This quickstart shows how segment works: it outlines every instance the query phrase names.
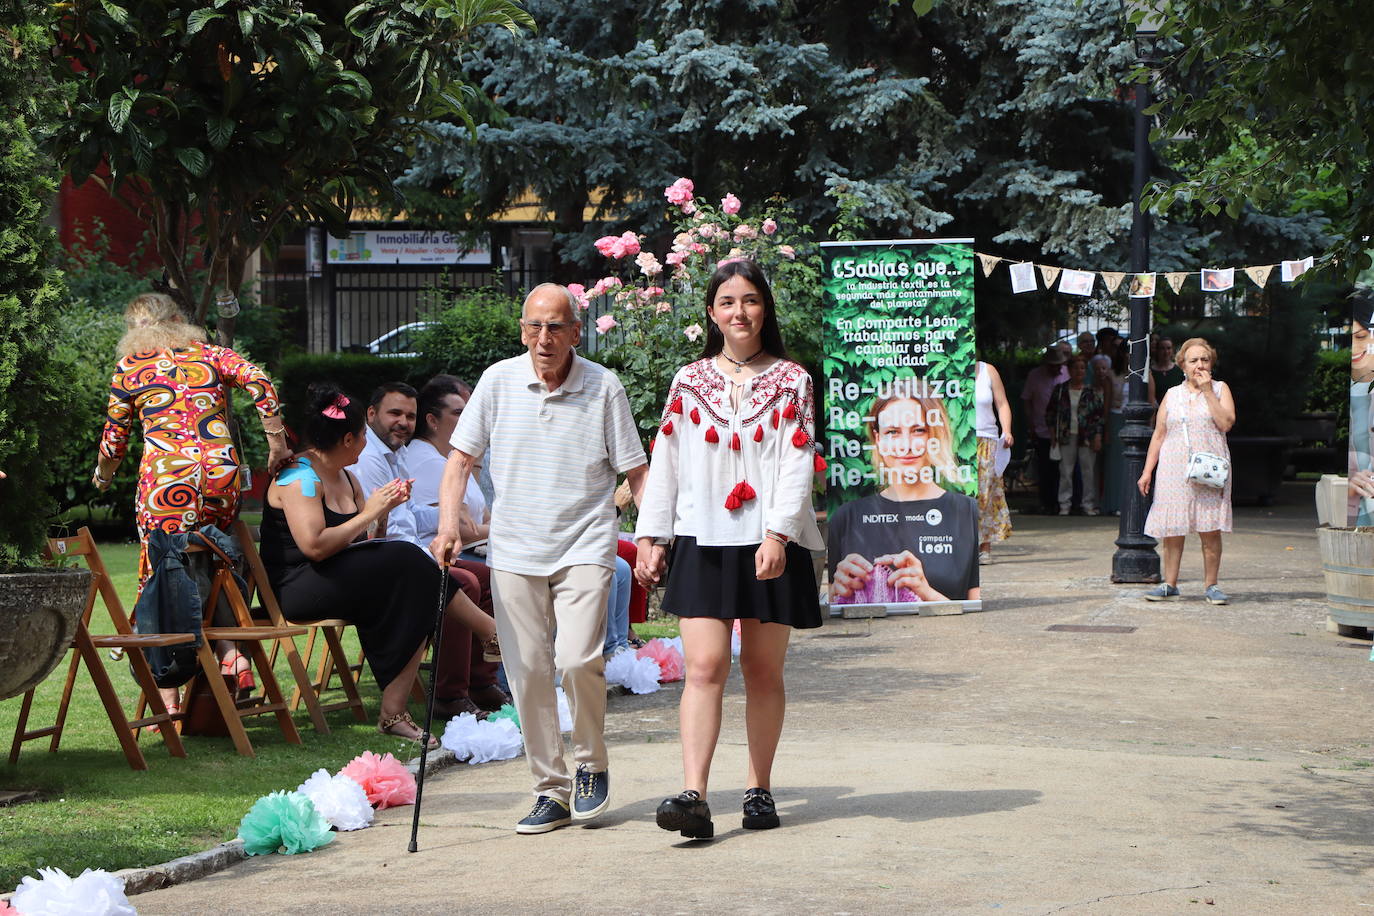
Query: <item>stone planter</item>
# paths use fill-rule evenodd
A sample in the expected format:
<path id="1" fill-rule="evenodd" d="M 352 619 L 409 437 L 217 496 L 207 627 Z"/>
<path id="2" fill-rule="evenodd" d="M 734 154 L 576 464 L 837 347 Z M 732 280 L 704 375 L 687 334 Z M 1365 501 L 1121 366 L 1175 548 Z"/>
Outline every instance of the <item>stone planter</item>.
<path id="1" fill-rule="evenodd" d="M 1374 627 L 1374 530 L 1317 528 L 1328 603 L 1328 630 L 1348 636 L 1363 636 Z"/>
<path id="2" fill-rule="evenodd" d="M 83 611 L 91 577 L 89 569 L 38 569 L 0 575 L 0 700 L 20 695 L 42 682 L 65 656 L 70 646 Z"/>

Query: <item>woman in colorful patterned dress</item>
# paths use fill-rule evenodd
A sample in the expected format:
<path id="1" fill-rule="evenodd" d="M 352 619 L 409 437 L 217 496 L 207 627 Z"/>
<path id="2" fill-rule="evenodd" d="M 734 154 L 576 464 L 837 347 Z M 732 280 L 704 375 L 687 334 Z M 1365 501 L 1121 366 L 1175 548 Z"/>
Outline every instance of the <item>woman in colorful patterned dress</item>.
<path id="1" fill-rule="evenodd" d="M 1229 599 L 1218 585 L 1223 533 L 1232 529 L 1231 482 L 1229 474 L 1224 489 L 1193 482 L 1186 476 L 1190 450 L 1229 457 L 1226 435 L 1236 421 L 1235 407 L 1228 385 L 1212 378 L 1217 353 L 1204 338 L 1190 338 L 1179 348 L 1177 361 L 1186 381 L 1168 390 L 1159 407 L 1155 429 L 1138 486 L 1142 494 L 1149 495 L 1153 475 L 1158 467 L 1155 495 L 1143 532 L 1163 541 L 1163 584 L 1144 593 L 1147 601 L 1176 600 L 1181 597 L 1177 584 L 1185 535 L 1196 531 L 1201 541 L 1204 571 L 1204 599 L 1214 605 L 1226 604 Z"/>
<path id="2" fill-rule="evenodd" d="M 231 349 L 208 343 L 206 331 L 186 321 L 175 301 L 163 294 L 145 293 L 132 300 L 125 311 L 126 332 L 117 345 L 120 360 L 114 372 L 93 484 L 102 491 L 109 488 L 114 472 L 126 454 L 135 419 L 140 423 L 144 440 L 136 502 L 136 522 L 140 535 L 139 590 L 151 573 L 146 542 L 154 530 L 181 534 L 209 524 L 227 530 L 238 514 L 240 498 L 240 462 L 229 431 L 229 386 L 245 390 L 253 400 L 269 444 L 268 473 L 273 474 L 290 458 L 276 392 L 267 375 Z M 237 677 L 240 690 L 252 687 L 251 663 L 229 643 L 219 647 L 225 674 Z M 163 691 L 169 706 L 176 706 L 176 690 Z"/>
<path id="3" fill-rule="evenodd" d="M 998 462 L 999 454 L 1008 454 L 1014 442 L 1011 411 L 1002 381 L 996 368 L 979 359 L 976 363 L 975 398 L 978 475 L 979 543 L 979 564 L 991 563 L 991 546 L 1010 537 L 1012 529 L 1003 485 L 1002 472 L 1006 462 Z"/>
<path id="4" fill-rule="evenodd" d="M 692 838 L 711 838 L 714 830 L 706 797 L 710 766 L 721 724 L 723 692 L 731 667 L 731 631 L 738 620 L 741 634 L 740 669 L 744 679 L 749 764 L 742 823 L 745 829 L 777 828 L 779 820 L 771 793 L 771 769 L 782 727 L 786 703 L 783 670 L 791 630 L 821 626 L 817 587 L 810 552 L 823 546 L 811 502 L 815 456 L 813 388 L 807 370 L 786 358 L 771 291 L 761 268 L 752 261 L 734 258 L 719 265 L 706 291 L 707 339 L 702 358 L 681 368 L 674 377 L 659 430 L 638 520 L 636 576 L 648 588 L 663 574 L 666 543 L 673 538 L 671 570 L 662 607 L 679 617 L 687 672 L 680 711 L 685 790 L 659 804 L 657 825 Z"/>

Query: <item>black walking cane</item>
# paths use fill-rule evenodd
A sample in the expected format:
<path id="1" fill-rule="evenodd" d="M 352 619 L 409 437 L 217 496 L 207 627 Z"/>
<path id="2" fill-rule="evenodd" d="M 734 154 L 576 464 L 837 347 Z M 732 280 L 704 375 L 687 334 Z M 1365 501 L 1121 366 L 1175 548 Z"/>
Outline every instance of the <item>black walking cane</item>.
<path id="1" fill-rule="evenodd" d="M 421 756 L 408 852 L 413 853 L 417 852 L 417 838 L 431 727 L 434 711 L 438 660 L 445 611 L 449 561 L 446 559 L 439 564 L 441 576 L 432 647 L 429 686 L 424 727 L 421 742 Z"/>

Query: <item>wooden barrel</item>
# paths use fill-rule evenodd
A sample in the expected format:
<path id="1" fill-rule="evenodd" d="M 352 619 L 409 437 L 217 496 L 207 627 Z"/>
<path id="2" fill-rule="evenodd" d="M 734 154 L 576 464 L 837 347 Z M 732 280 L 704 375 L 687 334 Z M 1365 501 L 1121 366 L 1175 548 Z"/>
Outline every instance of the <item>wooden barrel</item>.
<path id="1" fill-rule="evenodd" d="M 1321 527 L 1318 531 L 1328 607 L 1328 630 L 1346 635 L 1364 635 L 1349 631 L 1374 629 L 1374 531 Z"/>

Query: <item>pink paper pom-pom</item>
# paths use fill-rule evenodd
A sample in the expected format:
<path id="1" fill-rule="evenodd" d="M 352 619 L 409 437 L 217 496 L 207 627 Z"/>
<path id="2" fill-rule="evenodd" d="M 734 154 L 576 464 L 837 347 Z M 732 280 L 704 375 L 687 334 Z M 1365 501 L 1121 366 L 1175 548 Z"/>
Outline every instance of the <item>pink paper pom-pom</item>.
<path id="1" fill-rule="evenodd" d="M 638 658 L 650 658 L 657 662 L 660 670 L 659 678 L 660 682 L 671 682 L 680 680 L 684 677 L 685 669 L 684 659 L 680 651 L 659 637 L 651 640 L 638 650 L 636 654 Z"/>
<path id="2" fill-rule="evenodd" d="M 410 771 L 390 753 L 379 756 L 372 752 L 365 751 L 344 767 L 340 773 L 351 778 L 363 787 L 371 804 L 379 809 L 413 804 L 416 796 L 416 781 Z"/>
<path id="3" fill-rule="evenodd" d="M 11 907 L 7 901 L 0 900 L 0 916 L 20 916 L 19 912 Z"/>

